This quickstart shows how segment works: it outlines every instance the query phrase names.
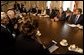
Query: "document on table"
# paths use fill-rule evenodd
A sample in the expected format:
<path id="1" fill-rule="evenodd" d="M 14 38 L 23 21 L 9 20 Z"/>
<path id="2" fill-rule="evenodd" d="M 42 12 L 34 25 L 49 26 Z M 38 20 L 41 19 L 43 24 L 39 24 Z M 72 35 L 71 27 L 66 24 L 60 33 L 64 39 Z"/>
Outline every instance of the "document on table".
<path id="1" fill-rule="evenodd" d="M 73 27 L 77 27 L 77 25 L 73 24 L 67 24 L 68 26 Z"/>
<path id="2" fill-rule="evenodd" d="M 83 26 L 79 25 L 81 26 L 76 26 L 80 29 L 83 29 Z"/>
<path id="3" fill-rule="evenodd" d="M 75 25 L 76 24 L 67 24 L 68 26 L 73 27 L 78 27 L 79 29 L 83 29 L 83 26 L 79 24 Z"/>
<path id="4" fill-rule="evenodd" d="M 58 49 L 59 47 L 55 45 L 52 46 L 48 49 L 50 53 L 51 53 Z"/>
<path id="5" fill-rule="evenodd" d="M 44 17 L 49 17 L 49 15 L 45 15 Z"/>

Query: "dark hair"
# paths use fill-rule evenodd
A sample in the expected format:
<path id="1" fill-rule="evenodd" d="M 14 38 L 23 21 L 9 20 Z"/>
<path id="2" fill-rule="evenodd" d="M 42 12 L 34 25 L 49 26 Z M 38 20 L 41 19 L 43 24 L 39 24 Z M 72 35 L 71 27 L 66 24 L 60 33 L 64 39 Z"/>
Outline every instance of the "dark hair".
<path id="1" fill-rule="evenodd" d="M 65 12 L 70 13 L 72 12 L 69 10 Z"/>
<path id="2" fill-rule="evenodd" d="M 77 8 L 77 10 L 81 13 L 82 13 L 82 9 L 81 8 Z"/>
<path id="3" fill-rule="evenodd" d="M 30 21 L 28 21 L 22 25 L 24 26 L 22 28 L 24 33 L 26 31 L 28 33 L 32 32 L 32 31 L 37 29 L 38 27 L 37 22 L 33 21 L 34 22 Z M 28 30 L 25 30 L 26 27 Z"/>

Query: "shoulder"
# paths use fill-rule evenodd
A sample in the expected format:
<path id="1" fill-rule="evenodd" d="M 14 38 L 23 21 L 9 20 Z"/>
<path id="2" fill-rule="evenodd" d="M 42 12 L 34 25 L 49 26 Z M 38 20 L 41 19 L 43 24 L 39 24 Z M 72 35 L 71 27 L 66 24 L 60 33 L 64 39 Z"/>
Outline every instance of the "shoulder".
<path id="1" fill-rule="evenodd" d="M 83 17 L 83 14 L 80 15 Z"/>

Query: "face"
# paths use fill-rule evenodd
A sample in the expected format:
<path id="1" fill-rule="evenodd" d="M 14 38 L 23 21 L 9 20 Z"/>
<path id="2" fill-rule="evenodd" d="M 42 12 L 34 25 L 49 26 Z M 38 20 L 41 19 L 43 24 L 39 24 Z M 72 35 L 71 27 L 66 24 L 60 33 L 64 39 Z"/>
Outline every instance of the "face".
<path id="1" fill-rule="evenodd" d="M 2 24 L 7 25 L 9 23 L 9 19 L 7 18 L 3 18 L 1 22 Z"/>
<path id="2" fill-rule="evenodd" d="M 7 24 L 9 23 L 9 20 L 5 12 L 1 12 L 1 23 L 6 25 Z"/>
<path id="3" fill-rule="evenodd" d="M 77 9 L 75 14 L 77 15 L 78 14 L 80 14 L 80 13 Z"/>
<path id="4" fill-rule="evenodd" d="M 5 12 L 1 12 L 1 19 L 8 17 L 7 16 Z"/>
<path id="5" fill-rule="evenodd" d="M 10 10 L 7 12 L 8 17 L 11 19 L 15 17 L 15 15 L 14 11 Z"/>

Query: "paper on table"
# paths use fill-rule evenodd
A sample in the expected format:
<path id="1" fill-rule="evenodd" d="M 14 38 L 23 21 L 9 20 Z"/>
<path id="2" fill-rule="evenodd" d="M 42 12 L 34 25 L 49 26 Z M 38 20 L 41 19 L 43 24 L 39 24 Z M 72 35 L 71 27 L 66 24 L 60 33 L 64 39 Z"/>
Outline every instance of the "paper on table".
<path id="1" fill-rule="evenodd" d="M 77 28 L 82 29 L 83 29 L 83 26 L 80 26 Z"/>
<path id="2" fill-rule="evenodd" d="M 68 26 L 73 27 L 77 27 L 77 25 L 73 24 L 67 24 Z"/>
<path id="3" fill-rule="evenodd" d="M 51 41 L 55 44 L 57 44 L 57 42 L 53 40 Z"/>
<path id="4" fill-rule="evenodd" d="M 32 14 L 35 16 L 37 14 Z"/>
<path id="5" fill-rule="evenodd" d="M 50 17 L 47 15 L 43 16 L 46 17 Z"/>
<path id="6" fill-rule="evenodd" d="M 54 52 L 55 50 L 59 48 L 58 46 L 54 45 L 52 46 L 48 49 L 50 53 Z"/>
<path id="7" fill-rule="evenodd" d="M 43 16 L 46 14 L 41 14 Z"/>

